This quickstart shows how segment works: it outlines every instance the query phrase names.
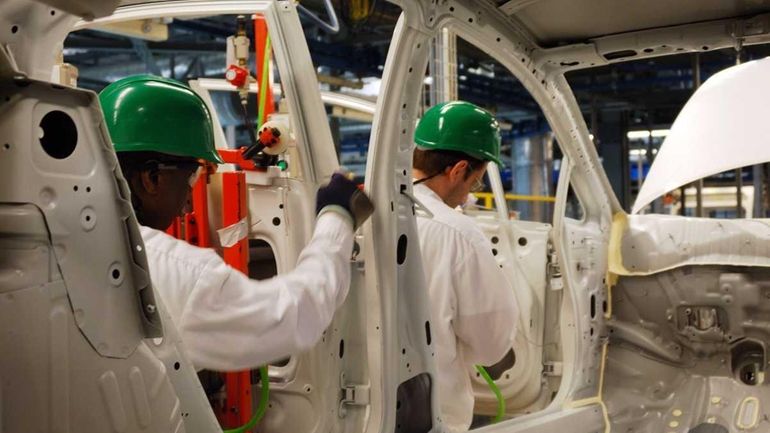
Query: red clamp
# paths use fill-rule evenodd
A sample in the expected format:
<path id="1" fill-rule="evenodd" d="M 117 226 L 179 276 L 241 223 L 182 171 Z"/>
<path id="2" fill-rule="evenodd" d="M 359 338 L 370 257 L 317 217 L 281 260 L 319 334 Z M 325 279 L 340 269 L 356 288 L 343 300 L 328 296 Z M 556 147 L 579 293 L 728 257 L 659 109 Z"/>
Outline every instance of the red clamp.
<path id="1" fill-rule="evenodd" d="M 230 65 L 227 69 L 225 73 L 225 77 L 228 82 L 237 88 L 241 88 L 245 86 L 248 80 L 249 74 L 248 70 L 244 68 L 234 65 Z"/>

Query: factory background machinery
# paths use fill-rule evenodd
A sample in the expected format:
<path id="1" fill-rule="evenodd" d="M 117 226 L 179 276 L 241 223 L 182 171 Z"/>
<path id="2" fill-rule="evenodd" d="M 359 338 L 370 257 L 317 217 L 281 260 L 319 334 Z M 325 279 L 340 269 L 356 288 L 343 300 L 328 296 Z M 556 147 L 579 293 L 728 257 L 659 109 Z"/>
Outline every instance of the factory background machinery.
<path id="1" fill-rule="evenodd" d="M 567 76 L 614 189 L 625 209 L 629 209 L 667 132 L 681 108 L 698 85 L 717 72 L 742 61 L 763 58 L 770 53 L 767 45 L 737 45 L 733 47 L 676 54 L 621 63 L 570 72 Z M 561 157 L 558 147 L 549 142 L 549 127 L 540 109 L 519 81 L 491 57 L 464 40 L 445 33 L 433 49 L 423 103 L 427 107 L 448 87 L 438 81 L 452 82 L 451 94 L 495 111 L 503 126 L 505 166 L 501 168 L 504 187 L 512 196 L 511 209 L 528 219 L 548 221 L 548 197 L 553 195 Z M 111 81 L 135 73 L 151 73 L 181 80 L 223 77 L 226 67 L 226 41 L 233 33 L 233 16 L 177 20 L 152 20 L 107 28 L 74 32 L 65 40 L 63 60 L 78 68 L 78 86 L 98 91 Z M 401 9 L 386 0 L 314 0 L 301 3 L 300 16 L 321 87 L 329 91 L 349 93 L 374 103 L 391 37 Z M 767 166 L 718 174 L 651 203 L 648 212 L 717 217 L 764 216 L 769 207 L 766 190 Z M 371 114 L 327 106 L 334 140 L 343 165 L 363 176 L 371 126 Z M 238 113 L 229 108 L 224 95 L 217 95 L 224 129 L 230 127 L 239 144 L 248 141 Z M 555 47 L 570 42 L 568 35 L 549 39 L 544 47 Z M 253 38 L 253 29 L 246 30 Z"/>

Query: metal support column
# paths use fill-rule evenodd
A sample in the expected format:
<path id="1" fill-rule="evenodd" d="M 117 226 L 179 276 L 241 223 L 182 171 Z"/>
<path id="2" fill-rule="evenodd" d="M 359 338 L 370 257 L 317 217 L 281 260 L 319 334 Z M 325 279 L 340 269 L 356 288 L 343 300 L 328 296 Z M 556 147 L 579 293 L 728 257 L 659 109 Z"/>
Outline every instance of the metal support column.
<path id="1" fill-rule="evenodd" d="M 534 134 L 527 137 L 516 139 L 512 153 L 513 159 L 512 169 L 513 173 L 513 194 L 529 196 L 551 196 L 551 182 L 550 178 L 553 168 L 553 156 L 554 134 L 550 132 Z M 521 219 L 531 221 L 547 222 L 551 220 L 550 204 L 546 202 L 518 201 L 516 207 Z"/>
<path id="2" fill-rule="evenodd" d="M 457 51 L 456 36 L 451 30 L 444 28 L 437 37 L 433 38 L 431 52 L 431 56 L 429 60 L 429 74 L 432 79 L 429 94 L 429 104 L 432 106 L 438 103 L 458 99 L 457 72 Z"/>
<path id="3" fill-rule="evenodd" d="M 225 135 L 228 148 L 232 148 L 233 149 L 238 148 L 237 143 L 236 129 L 236 125 L 229 125 L 225 127 Z"/>
<path id="4" fill-rule="evenodd" d="M 763 184 L 764 186 L 763 178 L 764 176 L 762 164 L 752 166 L 753 182 L 754 191 L 753 195 L 752 218 L 764 218 L 763 197 Z"/>
<path id="5" fill-rule="evenodd" d="M 743 171 L 742 167 L 735 169 L 736 185 L 736 218 L 742 218 L 746 215 L 743 209 L 743 193 L 742 195 L 743 180 L 742 175 Z M 737 35 L 735 43 L 736 57 L 736 65 L 740 65 L 742 60 L 741 59 L 743 40 L 741 35 Z"/>

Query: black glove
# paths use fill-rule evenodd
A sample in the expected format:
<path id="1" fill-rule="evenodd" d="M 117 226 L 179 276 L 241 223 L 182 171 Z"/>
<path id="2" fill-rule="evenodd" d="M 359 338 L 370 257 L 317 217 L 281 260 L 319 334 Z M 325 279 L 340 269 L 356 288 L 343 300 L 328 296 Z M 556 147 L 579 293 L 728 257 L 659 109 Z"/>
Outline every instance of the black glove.
<path id="1" fill-rule="evenodd" d="M 373 203 L 362 191 L 358 189 L 355 183 L 349 180 L 343 175 L 339 173 L 335 173 L 328 184 L 323 186 L 318 190 L 316 204 L 316 214 L 320 213 L 323 208 L 330 205 L 335 205 L 344 208 L 350 215 L 354 222 L 354 227 L 357 228 L 373 213 L 374 209 Z"/>

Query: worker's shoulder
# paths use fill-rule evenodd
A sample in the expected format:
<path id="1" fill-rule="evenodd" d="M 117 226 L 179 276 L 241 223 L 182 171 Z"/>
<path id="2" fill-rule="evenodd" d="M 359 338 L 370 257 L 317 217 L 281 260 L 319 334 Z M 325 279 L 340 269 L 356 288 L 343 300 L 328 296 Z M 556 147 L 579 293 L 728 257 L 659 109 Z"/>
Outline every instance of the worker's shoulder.
<path id="1" fill-rule="evenodd" d="M 424 203 L 433 216 L 431 217 L 424 214 L 418 214 L 418 223 L 423 229 L 452 235 L 474 244 L 485 245 L 487 241 L 481 230 L 473 219 L 449 207 L 443 203 L 432 203 L 428 202 Z"/>
<path id="2" fill-rule="evenodd" d="M 175 238 L 164 232 L 144 226 L 140 226 L 140 230 L 149 260 L 156 260 L 161 256 L 174 261 L 187 264 L 193 266 L 204 266 L 212 260 L 216 260 L 220 257 L 213 250 L 194 246 L 184 241 Z"/>

